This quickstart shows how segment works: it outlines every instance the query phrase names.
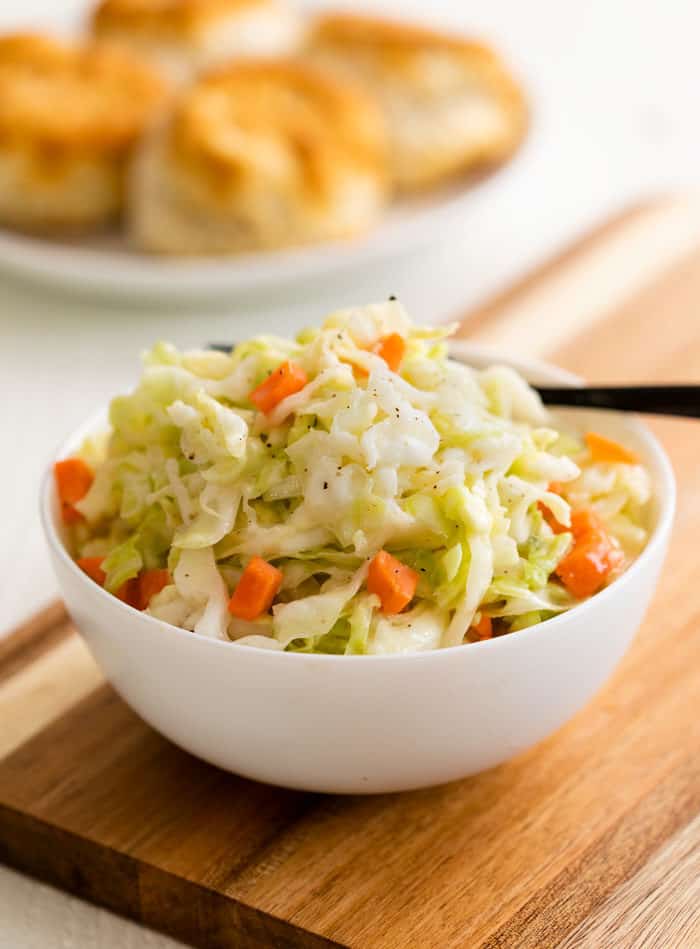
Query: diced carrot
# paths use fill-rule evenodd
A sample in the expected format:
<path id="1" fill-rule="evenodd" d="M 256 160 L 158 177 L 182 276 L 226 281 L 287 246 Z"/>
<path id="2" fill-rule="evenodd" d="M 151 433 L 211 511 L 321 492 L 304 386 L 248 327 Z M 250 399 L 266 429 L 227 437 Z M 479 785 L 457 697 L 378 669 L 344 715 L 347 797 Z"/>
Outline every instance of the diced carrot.
<path id="1" fill-rule="evenodd" d="M 64 524 L 71 525 L 84 520 L 84 516 L 72 505 L 66 502 L 61 502 L 61 517 Z"/>
<path id="2" fill-rule="evenodd" d="M 281 571 L 256 555 L 247 565 L 229 602 L 228 608 L 230 613 L 240 619 L 251 621 L 256 619 L 268 611 L 282 583 L 283 575 Z"/>
<path id="3" fill-rule="evenodd" d="M 473 635 L 473 638 L 482 641 L 492 638 L 493 632 L 493 625 L 491 617 L 482 611 L 481 610 L 479 621 L 471 624 L 470 631 Z"/>
<path id="4" fill-rule="evenodd" d="M 378 355 L 386 362 L 388 366 L 393 372 L 397 372 L 405 355 L 406 347 L 405 339 L 399 333 L 393 333 L 379 340 L 373 350 Z"/>
<path id="5" fill-rule="evenodd" d="M 605 544 L 601 544 L 600 539 L 596 537 L 580 539 L 572 549 L 560 562 L 556 568 L 555 572 L 570 592 L 575 596 L 580 598 L 592 595 L 602 587 L 609 572 L 608 556 L 610 548 Z"/>
<path id="6" fill-rule="evenodd" d="M 409 603 L 414 596 L 418 580 L 418 573 L 382 549 L 372 560 L 369 565 L 367 581 L 367 588 L 369 592 L 377 595 L 380 599 L 382 612 L 386 614 L 393 614 L 400 613 Z"/>
<path id="7" fill-rule="evenodd" d="M 590 453 L 593 462 L 620 462 L 630 464 L 638 464 L 638 456 L 620 444 L 597 433 L 593 432 L 588 432 L 585 436 L 585 441 Z"/>
<path id="8" fill-rule="evenodd" d="M 124 583 L 113 594 L 119 599 L 136 609 L 142 611 L 148 607 L 151 598 L 171 582 L 170 573 L 164 569 L 151 569 L 143 572 L 137 577 L 132 578 Z M 103 584 L 106 576 L 102 570 L 98 567 L 103 579 L 97 581 Z M 83 559 L 97 561 L 101 564 L 101 558 L 85 558 Z M 79 565 L 83 565 L 78 560 Z M 97 575 L 92 578 L 97 579 Z"/>
<path id="9" fill-rule="evenodd" d="M 395 372 L 399 369 L 405 353 L 406 345 L 404 338 L 395 333 L 382 338 L 369 349 L 369 351 L 381 357 L 387 364 L 390 369 Z M 342 361 L 347 361 L 351 365 L 355 379 L 364 379 L 369 375 L 368 371 L 362 366 L 347 358 Z"/>
<path id="10" fill-rule="evenodd" d="M 106 574 L 102 568 L 104 558 L 100 557 L 84 557 L 76 559 L 76 564 L 95 582 L 101 586 L 103 586 L 106 578 Z"/>
<path id="11" fill-rule="evenodd" d="M 307 375 L 300 366 L 288 361 L 283 363 L 276 369 L 259 385 L 248 396 L 260 411 L 266 414 L 271 412 L 281 401 L 304 388 L 308 381 Z"/>
<path id="12" fill-rule="evenodd" d="M 145 610 L 148 606 L 152 597 L 158 593 L 166 586 L 171 583 L 170 572 L 166 569 L 158 569 L 154 568 L 142 572 L 139 577 L 139 591 L 140 609 Z"/>
<path id="13" fill-rule="evenodd" d="M 74 505 L 86 495 L 92 485 L 94 478 L 93 470 L 81 458 L 73 457 L 54 463 L 54 474 L 60 501 L 65 504 Z"/>
<path id="14" fill-rule="evenodd" d="M 128 580 L 117 589 L 114 594 L 116 597 L 136 609 L 141 609 L 140 605 L 141 601 L 140 586 L 138 576 Z"/>
<path id="15" fill-rule="evenodd" d="M 620 567 L 625 559 L 623 553 L 607 532 L 598 517 L 590 512 L 577 512 L 578 518 L 574 531 L 574 546 L 557 565 L 555 572 L 562 582 L 573 595 L 580 598 L 592 595 L 601 589 L 609 575 Z"/>
<path id="16" fill-rule="evenodd" d="M 61 507 L 61 514 L 63 522 L 68 525 L 77 523 L 84 519 L 82 514 L 73 506 L 86 495 L 94 479 L 94 475 L 90 467 L 81 458 L 73 457 L 59 461 L 54 464 L 54 475 Z"/>

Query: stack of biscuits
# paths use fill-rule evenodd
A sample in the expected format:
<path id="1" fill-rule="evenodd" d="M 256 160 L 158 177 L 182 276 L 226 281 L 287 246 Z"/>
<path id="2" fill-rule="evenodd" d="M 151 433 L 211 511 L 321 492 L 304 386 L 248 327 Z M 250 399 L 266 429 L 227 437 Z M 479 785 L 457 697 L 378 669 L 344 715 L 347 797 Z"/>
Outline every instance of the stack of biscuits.
<path id="1" fill-rule="evenodd" d="M 282 0 L 102 0 L 91 16 L 89 35 L 71 43 L 33 34 L 0 35 L 0 225 L 58 237 L 119 227 L 138 251 L 172 255 L 223 255 L 323 242 L 360 235 L 376 223 L 391 201 L 504 163 L 523 139 L 527 117 L 523 94 L 496 53 L 476 42 L 417 26 L 356 15 L 327 13 L 307 22 Z"/>

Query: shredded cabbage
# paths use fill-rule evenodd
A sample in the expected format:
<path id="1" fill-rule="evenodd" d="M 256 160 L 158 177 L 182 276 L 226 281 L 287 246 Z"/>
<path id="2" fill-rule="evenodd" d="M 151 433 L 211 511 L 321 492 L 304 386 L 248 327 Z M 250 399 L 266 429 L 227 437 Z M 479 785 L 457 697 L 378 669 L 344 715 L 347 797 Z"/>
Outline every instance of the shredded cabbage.
<path id="1" fill-rule="evenodd" d="M 72 530 L 75 556 L 103 556 L 107 590 L 114 592 L 148 568 L 168 568 L 172 581 L 149 602 L 150 615 L 203 635 L 254 647 L 348 655 L 399 653 L 440 648 L 470 641 L 470 627 L 485 615 L 497 635 L 539 623 L 579 602 L 557 579 L 556 567 L 573 547 L 571 510 L 590 509 L 600 517 L 629 563 L 646 544 L 650 480 L 641 464 L 594 463 L 577 433 L 554 424 L 533 389 L 513 370 L 498 365 L 481 372 L 448 359 L 444 340 L 450 328 L 415 328 L 398 302 L 333 312 L 320 329 L 304 331 L 294 342 L 266 336 L 239 345 L 230 353 L 199 351 L 182 353 L 162 342 L 145 355 L 143 377 L 134 391 L 111 402 L 109 437 L 90 439 L 82 453 L 96 471 L 90 491 L 75 507 L 85 519 Z M 266 558 L 284 577 L 271 610 L 252 621 L 234 618 L 226 607 L 247 563 L 254 555 Z M 383 548 L 417 573 L 414 600 L 399 615 L 384 614 L 380 598 L 367 590 L 368 563 Z M 248 396 L 281 362 L 295 361 L 309 381 L 263 415 Z M 406 347 L 399 371 L 392 371 L 374 349 L 389 334 L 400 334 Z"/>

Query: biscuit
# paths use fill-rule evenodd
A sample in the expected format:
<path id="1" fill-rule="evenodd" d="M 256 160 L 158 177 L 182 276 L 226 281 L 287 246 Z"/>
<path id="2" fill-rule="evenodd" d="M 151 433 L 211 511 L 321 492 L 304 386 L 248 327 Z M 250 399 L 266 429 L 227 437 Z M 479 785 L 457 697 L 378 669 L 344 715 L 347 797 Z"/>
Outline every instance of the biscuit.
<path id="1" fill-rule="evenodd" d="M 136 140 L 166 97 L 166 85 L 150 69 L 122 55 L 93 45 L 71 46 L 37 35 L 17 34 L 0 37 L 0 223 L 21 229 L 43 232 L 82 231 L 101 227 L 113 220 L 122 210 L 127 163 Z"/>
<path id="2" fill-rule="evenodd" d="M 338 74 L 361 82 L 383 105 L 390 140 L 392 176 L 399 190 L 410 191 L 432 186 L 456 175 L 477 171 L 504 161 L 515 151 L 524 134 L 527 122 L 524 96 L 497 55 L 482 44 L 417 26 L 350 14 L 329 14 L 318 18 L 310 33 L 308 48 L 311 59 Z"/>
<path id="3" fill-rule="evenodd" d="M 200 79 L 181 96 L 168 120 L 145 139 L 133 168 L 129 216 L 133 241 L 145 250 L 174 254 L 234 253 L 353 236 L 373 224 L 385 204 L 387 189 L 385 128 L 380 109 L 364 93 L 336 82 L 332 77 L 296 61 L 241 61 Z"/>
<path id="4" fill-rule="evenodd" d="M 301 41 L 302 21 L 296 11 L 283 0 L 102 0 L 92 16 L 92 30 L 97 37 L 125 46 L 142 55 L 151 58 L 175 80 L 182 81 L 191 79 L 193 73 L 238 57 L 285 55 L 295 50 Z"/>

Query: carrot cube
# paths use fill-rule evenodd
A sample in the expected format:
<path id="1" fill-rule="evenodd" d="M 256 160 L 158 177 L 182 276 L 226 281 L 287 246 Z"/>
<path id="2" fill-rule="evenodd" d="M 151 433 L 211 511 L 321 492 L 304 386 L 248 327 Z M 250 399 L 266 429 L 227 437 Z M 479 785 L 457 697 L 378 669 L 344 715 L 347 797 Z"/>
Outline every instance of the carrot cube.
<path id="1" fill-rule="evenodd" d="M 141 596 L 138 576 L 128 580 L 117 589 L 114 594 L 117 598 L 136 609 L 141 609 Z"/>
<path id="2" fill-rule="evenodd" d="M 617 544 L 610 536 L 600 520 L 589 512 L 577 512 L 590 516 L 585 520 L 581 519 L 577 525 L 573 525 L 575 542 L 573 547 L 557 566 L 555 572 L 566 588 L 575 596 L 581 598 L 589 596 L 599 591 L 604 585 L 609 575 L 619 568 L 624 561 L 624 555 Z"/>
<path id="3" fill-rule="evenodd" d="M 247 565 L 229 602 L 228 608 L 230 613 L 240 619 L 251 621 L 256 619 L 268 611 L 282 583 L 283 575 L 281 571 L 256 555 Z"/>
<path id="4" fill-rule="evenodd" d="M 144 611 L 148 606 L 152 597 L 158 593 L 166 586 L 172 582 L 168 569 L 155 569 L 146 570 L 139 575 L 139 599 L 140 603 L 139 608 Z"/>
<path id="5" fill-rule="evenodd" d="M 403 337 L 399 334 L 393 333 L 381 339 L 374 348 L 374 352 L 382 358 L 393 372 L 397 372 L 405 355 L 406 343 Z"/>
<path id="6" fill-rule="evenodd" d="M 632 464 L 637 464 L 639 460 L 635 454 L 620 444 L 597 433 L 593 432 L 588 432 L 584 437 L 593 462 L 614 462 Z"/>
<path id="7" fill-rule="evenodd" d="M 276 369 L 259 385 L 248 396 L 260 411 L 266 414 L 270 413 L 276 406 L 286 398 L 304 388 L 308 381 L 307 375 L 299 365 L 289 361 L 282 364 Z"/>
<path id="8" fill-rule="evenodd" d="M 58 494 L 61 502 L 73 505 L 79 501 L 87 494 L 94 480 L 94 475 L 92 469 L 81 458 L 73 457 L 59 461 L 54 464 L 54 473 Z"/>
<path id="9" fill-rule="evenodd" d="M 100 557 L 84 557 L 76 559 L 76 564 L 95 582 L 103 587 L 106 579 L 106 574 L 102 568 L 104 558 Z"/>
<path id="10" fill-rule="evenodd" d="M 75 503 L 81 500 L 88 492 L 94 480 L 94 475 L 91 468 L 81 458 L 73 457 L 59 461 L 54 464 L 54 476 L 61 507 L 61 514 L 63 522 L 68 525 L 77 523 L 84 519 L 82 514 L 74 508 Z"/>
<path id="11" fill-rule="evenodd" d="M 414 595 L 419 578 L 417 573 L 383 549 L 370 561 L 367 580 L 367 588 L 369 592 L 378 596 L 381 602 L 381 610 L 386 614 L 393 614 L 400 613 L 410 602 Z"/>

